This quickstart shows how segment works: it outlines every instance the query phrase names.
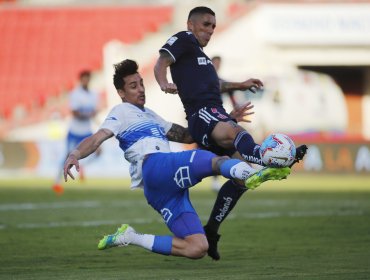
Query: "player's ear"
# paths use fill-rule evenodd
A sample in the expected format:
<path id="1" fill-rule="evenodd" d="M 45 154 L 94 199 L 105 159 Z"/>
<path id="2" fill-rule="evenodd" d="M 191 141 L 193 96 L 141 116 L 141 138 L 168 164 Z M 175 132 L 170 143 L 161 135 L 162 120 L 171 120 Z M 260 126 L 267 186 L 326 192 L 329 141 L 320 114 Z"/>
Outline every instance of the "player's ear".
<path id="1" fill-rule="evenodd" d="M 194 30 L 193 29 L 193 24 L 192 20 L 189 19 L 187 22 L 187 29 L 190 31 Z"/>
<path id="2" fill-rule="evenodd" d="M 120 89 L 118 89 L 117 91 L 118 95 L 122 98 L 120 99 L 124 99 L 125 95 L 125 94 L 124 90 Z"/>

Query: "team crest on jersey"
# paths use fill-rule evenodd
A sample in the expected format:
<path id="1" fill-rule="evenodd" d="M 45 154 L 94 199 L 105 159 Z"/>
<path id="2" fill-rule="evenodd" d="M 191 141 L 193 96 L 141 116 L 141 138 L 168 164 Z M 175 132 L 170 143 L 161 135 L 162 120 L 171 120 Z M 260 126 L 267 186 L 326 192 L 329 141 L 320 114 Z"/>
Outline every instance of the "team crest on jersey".
<path id="1" fill-rule="evenodd" d="M 178 38 L 175 36 L 172 37 L 165 43 L 171 46 L 173 45 Z"/>

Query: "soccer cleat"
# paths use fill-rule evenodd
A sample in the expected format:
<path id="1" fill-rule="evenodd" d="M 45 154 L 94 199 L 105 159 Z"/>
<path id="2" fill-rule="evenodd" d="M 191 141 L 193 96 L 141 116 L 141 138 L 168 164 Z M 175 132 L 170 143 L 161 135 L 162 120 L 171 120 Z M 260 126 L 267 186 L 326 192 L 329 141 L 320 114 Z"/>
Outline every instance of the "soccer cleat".
<path id="1" fill-rule="evenodd" d="M 207 253 L 212 259 L 217 261 L 218 260 L 220 259 L 220 256 L 217 249 L 217 245 L 220 238 L 220 235 L 216 232 L 209 229 L 208 228 L 207 226 L 204 226 L 205 233 L 209 246 Z"/>
<path id="2" fill-rule="evenodd" d="M 252 175 L 245 180 L 245 186 L 249 189 L 255 190 L 253 189 L 255 189 L 262 183 L 269 180 L 279 180 L 286 179 L 287 177 L 290 173 L 291 169 L 288 167 L 280 168 L 276 168 L 266 167 Z"/>
<path id="3" fill-rule="evenodd" d="M 53 185 L 52 188 L 54 192 L 58 195 L 62 195 L 64 191 L 64 189 L 62 185 L 57 183 Z"/>
<path id="4" fill-rule="evenodd" d="M 98 244 L 98 249 L 101 250 L 107 249 L 113 247 L 122 246 L 126 246 L 130 244 L 130 241 L 126 240 L 128 239 L 128 234 L 135 231 L 134 230 L 134 229 L 127 224 L 123 224 L 117 229 L 116 233 L 109 235 L 104 236 L 103 239 L 100 240 Z"/>
<path id="5" fill-rule="evenodd" d="M 303 159 L 303 158 L 307 152 L 308 148 L 306 145 L 302 145 L 296 148 L 296 156 L 294 161 L 293 162 L 289 167 L 291 168 L 294 164 L 299 162 L 299 161 Z"/>

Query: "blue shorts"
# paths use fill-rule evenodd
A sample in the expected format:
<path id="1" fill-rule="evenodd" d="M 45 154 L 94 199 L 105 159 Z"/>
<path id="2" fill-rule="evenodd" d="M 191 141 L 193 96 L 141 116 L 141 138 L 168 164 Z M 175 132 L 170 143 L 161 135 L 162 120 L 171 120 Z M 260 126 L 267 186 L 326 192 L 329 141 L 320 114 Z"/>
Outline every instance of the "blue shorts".
<path id="1" fill-rule="evenodd" d="M 216 155 L 210 152 L 202 150 L 189 150 L 189 151 L 170 153 L 160 153 L 150 154 L 144 162 L 143 167 L 144 194 L 149 204 L 161 215 L 168 227 L 176 236 L 181 237 L 197 233 L 204 233 L 200 220 L 196 212 L 189 199 L 189 188 L 195 185 L 204 178 L 212 175 L 212 160 Z M 186 233 L 179 233 L 177 228 L 181 222 L 175 221 L 184 214 L 188 217 L 192 217 L 191 223 L 185 222 L 186 226 L 180 226 L 186 229 Z"/>
<path id="2" fill-rule="evenodd" d="M 69 153 L 76 148 L 76 147 L 81 141 L 87 137 L 91 136 L 92 134 L 93 133 L 89 133 L 84 135 L 77 135 L 70 132 L 68 132 L 67 139 L 67 153 Z"/>
<path id="3" fill-rule="evenodd" d="M 223 122 L 234 121 L 222 106 L 213 106 L 211 107 L 204 107 L 199 110 L 188 118 L 188 128 L 190 133 L 192 137 L 199 146 L 212 152 L 218 155 L 226 155 L 231 157 L 236 151 L 235 147 L 231 149 L 226 149 L 218 146 L 216 142 L 212 140 L 211 134 L 213 130 L 218 122 Z"/>

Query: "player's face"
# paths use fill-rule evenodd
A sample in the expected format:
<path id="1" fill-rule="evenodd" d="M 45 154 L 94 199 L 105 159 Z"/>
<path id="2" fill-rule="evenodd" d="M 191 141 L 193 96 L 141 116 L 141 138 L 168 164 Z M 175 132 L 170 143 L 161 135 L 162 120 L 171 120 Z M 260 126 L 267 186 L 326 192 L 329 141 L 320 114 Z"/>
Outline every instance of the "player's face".
<path id="1" fill-rule="evenodd" d="M 86 76 L 82 76 L 80 82 L 81 80 L 81 86 L 84 88 L 88 88 L 88 87 L 90 80 L 90 76 L 88 75 L 84 75 Z"/>
<path id="2" fill-rule="evenodd" d="M 216 27 L 216 17 L 210 14 L 204 14 L 202 15 L 196 15 L 189 19 L 188 24 L 188 30 L 192 32 L 197 39 L 199 43 L 202 47 L 206 46 L 210 40 Z"/>
<path id="3" fill-rule="evenodd" d="M 118 92 L 120 96 L 124 102 L 127 102 L 139 107 L 144 107 L 145 101 L 145 89 L 141 75 L 138 73 L 124 77 L 124 86 L 123 90 L 119 90 Z"/>

